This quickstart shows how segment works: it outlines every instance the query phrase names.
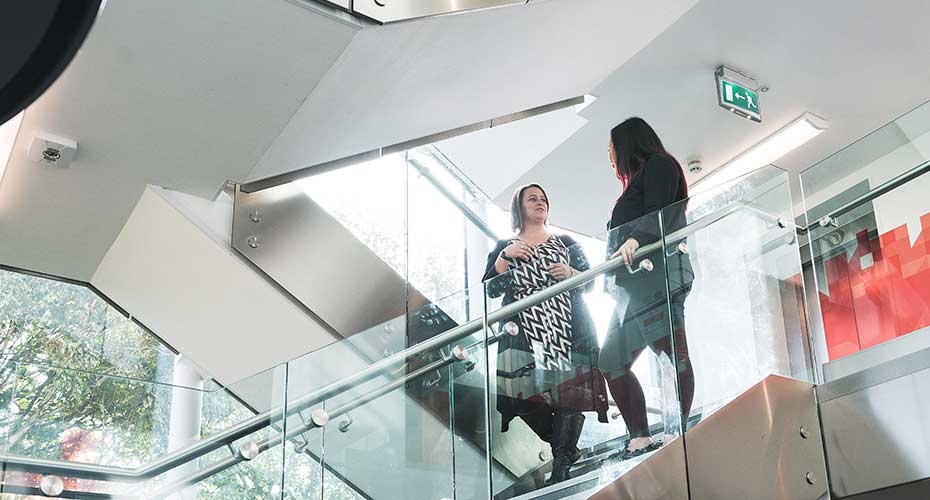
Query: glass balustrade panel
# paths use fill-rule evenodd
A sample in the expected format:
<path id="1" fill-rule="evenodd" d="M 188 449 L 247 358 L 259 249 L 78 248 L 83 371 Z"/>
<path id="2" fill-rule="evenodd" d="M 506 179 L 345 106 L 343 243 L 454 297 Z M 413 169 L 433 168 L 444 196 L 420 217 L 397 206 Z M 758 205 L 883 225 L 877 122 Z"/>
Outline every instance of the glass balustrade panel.
<path id="1" fill-rule="evenodd" d="M 456 463 L 460 464 L 463 491 L 486 481 L 483 477 L 486 465 L 475 469 L 465 465 L 483 464 L 484 412 L 476 409 L 483 403 L 482 385 L 484 380 L 482 346 L 480 308 L 476 310 L 466 290 L 434 301 L 400 319 L 401 329 L 377 327 L 322 349 L 290 362 L 288 420 L 292 433 L 305 428 L 304 437 L 320 465 L 324 498 L 330 498 L 328 491 L 349 492 L 336 483 L 342 483 L 360 495 L 374 498 L 421 499 L 456 498 Z M 397 332 L 423 332 L 420 352 L 406 356 L 389 349 L 374 357 L 357 347 L 369 340 L 392 335 Z M 286 477 L 299 473 L 308 458 L 291 454 L 287 458 Z M 473 332 L 447 342 L 438 338 L 461 330 L 471 319 Z M 459 391 L 453 391 L 454 379 L 468 380 Z M 456 412 L 455 396 L 460 398 L 461 412 Z"/>
<path id="2" fill-rule="evenodd" d="M 611 498 L 620 487 L 645 492 L 660 486 L 686 494 L 684 455 L 678 438 L 681 425 L 678 398 L 667 350 L 657 346 L 670 335 L 659 214 L 651 214 L 583 243 L 556 234 L 544 241 L 507 240 L 489 253 L 485 287 L 488 314 L 489 374 L 490 437 L 492 461 L 503 473 L 491 475 L 493 499 L 519 498 L 533 494 L 582 494 L 596 498 Z M 554 295 L 529 308 L 514 311 L 515 303 L 543 294 L 566 277 L 593 269 L 602 270 L 596 278 Z M 626 267 L 619 256 L 611 260 L 612 268 L 606 271 L 607 260 L 630 235 L 635 233 L 648 242 Z M 660 476 L 653 476 L 638 466 L 650 456 L 662 463 Z M 498 259 L 501 249 L 513 244 L 507 259 Z"/>
<path id="3" fill-rule="evenodd" d="M 930 270 L 928 239 L 930 235 L 930 199 L 925 195 L 930 189 L 930 104 L 923 104 L 804 171 L 800 175 L 806 222 L 810 227 L 810 261 L 805 270 L 811 285 L 808 296 L 811 307 L 816 353 L 824 368 L 825 379 L 830 380 L 848 373 L 841 363 L 830 363 L 906 335 L 904 353 L 930 345 Z M 865 199 L 868 195 L 903 178 L 901 184 L 873 199 Z"/>
<path id="4" fill-rule="evenodd" d="M 671 297 L 671 315 L 676 371 L 684 405 L 688 415 L 688 427 L 692 427 L 771 374 L 813 382 L 810 342 L 805 318 L 804 289 L 796 227 L 793 223 L 789 180 L 786 173 L 774 167 L 765 167 L 728 184 L 666 208 L 661 212 L 667 251 L 667 283 Z"/>

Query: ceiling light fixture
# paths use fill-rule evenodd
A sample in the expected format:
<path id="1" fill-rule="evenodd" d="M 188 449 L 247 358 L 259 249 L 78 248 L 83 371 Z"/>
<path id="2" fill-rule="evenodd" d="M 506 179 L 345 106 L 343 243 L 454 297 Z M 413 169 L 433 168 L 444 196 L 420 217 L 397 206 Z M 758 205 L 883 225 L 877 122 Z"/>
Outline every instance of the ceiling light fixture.
<path id="1" fill-rule="evenodd" d="M 20 112 L 5 123 L 0 126 L 0 182 L 1 182 L 14 146 L 23 118 L 24 112 Z"/>
<path id="2" fill-rule="evenodd" d="M 799 118 L 793 121 L 778 131 L 739 155 L 699 181 L 694 187 L 702 191 L 725 183 L 747 174 L 753 171 L 771 164 L 819 135 L 828 128 L 828 122 L 810 113 L 806 113 Z"/>

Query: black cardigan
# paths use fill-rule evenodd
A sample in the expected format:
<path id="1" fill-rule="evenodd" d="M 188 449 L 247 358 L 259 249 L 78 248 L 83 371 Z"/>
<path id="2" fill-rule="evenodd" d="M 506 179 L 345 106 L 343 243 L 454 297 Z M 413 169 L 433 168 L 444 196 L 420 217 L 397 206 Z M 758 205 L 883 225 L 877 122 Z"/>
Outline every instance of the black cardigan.
<path id="1" fill-rule="evenodd" d="M 686 203 L 681 201 L 687 199 L 687 185 L 678 166 L 671 157 L 663 155 L 653 155 L 644 164 L 640 171 L 630 179 L 629 185 L 615 203 L 607 228 L 611 231 L 608 236 L 607 256 L 612 255 L 628 238 L 634 238 L 642 246 L 658 241 L 663 233 L 668 234 L 686 226 Z M 653 279 L 665 273 L 640 273 L 629 277 L 623 272 L 616 272 L 618 286 L 624 280 L 630 283 Z M 678 266 L 693 274 L 687 257 L 678 256 Z M 662 232 L 659 227 L 659 219 L 654 213 L 662 210 Z M 652 289 L 643 285 L 632 285 L 645 290 Z"/>
<path id="2" fill-rule="evenodd" d="M 629 226 L 615 232 L 618 236 L 610 239 L 613 245 L 609 245 L 608 256 L 616 251 L 619 246 L 629 238 L 635 238 L 641 246 L 657 241 L 660 236 L 657 216 L 648 217 L 634 224 L 629 223 L 681 201 L 687 198 L 687 188 L 678 165 L 669 157 L 662 155 L 653 155 L 645 163 L 638 173 L 631 178 L 629 185 L 614 206 L 607 229 L 611 231 L 628 223 Z M 663 213 L 665 227 L 669 229 L 677 225 L 683 226 L 684 204 L 680 204 L 673 210 Z"/>

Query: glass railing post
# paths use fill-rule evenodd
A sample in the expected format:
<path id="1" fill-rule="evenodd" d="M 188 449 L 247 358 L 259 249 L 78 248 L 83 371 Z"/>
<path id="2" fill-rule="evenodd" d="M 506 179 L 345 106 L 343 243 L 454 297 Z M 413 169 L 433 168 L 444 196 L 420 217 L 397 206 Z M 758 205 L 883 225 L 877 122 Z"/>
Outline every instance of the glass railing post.
<path id="1" fill-rule="evenodd" d="M 487 490 L 489 459 L 487 444 L 488 427 L 487 418 L 487 342 L 482 330 L 477 330 L 474 334 L 457 342 L 447 354 L 457 361 L 449 366 L 450 425 L 453 437 L 452 444 L 453 491 L 455 500 L 488 500 Z M 481 321 L 484 316 L 483 298 L 469 291 L 466 298 L 472 304 L 471 311 L 463 316 L 476 315 L 474 320 Z M 469 321 L 463 318 L 463 323 Z"/>
<path id="2" fill-rule="evenodd" d="M 692 495 L 713 490 L 710 486 L 719 479 L 711 465 L 691 457 L 707 455 L 708 435 L 700 433 L 694 425 L 709 420 L 740 395 L 773 374 L 808 382 L 813 380 L 807 324 L 805 320 L 804 291 L 796 225 L 791 222 L 793 209 L 788 174 L 771 166 L 741 178 L 717 192 L 706 193 L 663 209 L 664 247 L 675 370 L 682 404 L 682 421 L 689 490 Z"/>
<path id="3" fill-rule="evenodd" d="M 496 379 L 493 375 L 496 363 L 497 344 L 491 342 L 491 330 L 488 315 L 490 305 L 488 292 L 486 283 L 480 284 L 482 309 L 481 319 L 482 323 L 481 336 L 484 342 L 485 351 L 484 364 L 484 390 L 485 397 L 483 402 L 484 412 L 484 419 L 485 473 L 484 490 L 485 498 L 493 499 L 494 474 L 495 470 L 494 463 L 492 435 L 495 427 L 495 421 L 493 417 L 494 408 L 491 404 L 492 395 L 496 393 Z"/>
<path id="4" fill-rule="evenodd" d="M 0 429 L 0 438 L 2 438 L 2 444 L 0 444 L 0 460 L 5 460 L 11 451 L 9 445 L 11 438 L 12 427 L 15 417 L 13 410 L 13 402 L 16 398 L 16 393 L 18 385 L 19 371 L 16 361 L 9 358 L 0 358 L 0 362 L 4 363 L 8 369 L 7 372 L 9 378 L 5 380 L 0 393 L 0 419 L 5 423 Z M 5 493 L 10 493 L 10 491 L 5 489 L 6 486 L 15 482 L 14 474 L 17 473 L 8 471 L 4 461 L 4 466 L 0 468 L 0 494 Z"/>
<path id="5" fill-rule="evenodd" d="M 686 433 L 689 425 L 695 390 L 694 368 L 690 358 L 684 314 L 685 303 L 694 280 L 694 274 L 688 254 L 687 239 L 673 236 L 675 232 L 685 229 L 687 223 L 683 212 L 687 203 L 683 203 L 658 212 L 661 237 L 661 254 L 659 258 L 664 276 L 665 292 L 665 319 L 663 323 L 667 325 L 667 337 L 661 341 L 657 355 L 658 371 L 662 380 L 663 393 L 660 398 L 664 412 L 665 440 L 669 442 L 680 438 L 681 452 L 686 457 L 679 472 L 681 478 L 686 486 L 687 498 L 692 498 L 687 457 L 687 442 Z"/>

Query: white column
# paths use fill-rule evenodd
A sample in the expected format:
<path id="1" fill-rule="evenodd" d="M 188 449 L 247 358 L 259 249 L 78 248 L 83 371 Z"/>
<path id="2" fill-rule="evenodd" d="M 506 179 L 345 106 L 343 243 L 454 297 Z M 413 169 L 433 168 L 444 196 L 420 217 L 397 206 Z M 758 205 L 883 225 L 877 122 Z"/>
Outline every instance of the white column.
<path id="1" fill-rule="evenodd" d="M 174 451 L 200 439 L 203 397 L 204 378 L 197 367 L 184 356 L 179 356 L 175 361 L 172 380 L 175 386 L 172 390 L 171 408 L 168 441 L 168 451 Z M 168 481 L 176 480 L 197 471 L 197 461 L 192 461 L 169 472 Z M 170 497 L 176 500 L 197 500 L 197 486 L 192 486 Z"/>

